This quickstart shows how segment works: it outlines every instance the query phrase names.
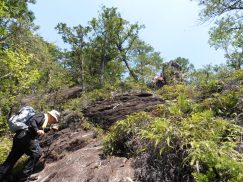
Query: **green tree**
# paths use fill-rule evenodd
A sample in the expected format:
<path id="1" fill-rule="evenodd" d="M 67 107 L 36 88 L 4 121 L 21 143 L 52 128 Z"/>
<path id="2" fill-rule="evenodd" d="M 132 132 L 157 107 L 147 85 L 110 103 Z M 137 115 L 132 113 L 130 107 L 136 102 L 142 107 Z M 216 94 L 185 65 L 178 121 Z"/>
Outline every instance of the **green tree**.
<path id="1" fill-rule="evenodd" d="M 208 81 L 216 78 L 214 72 L 215 74 L 214 69 L 215 68 L 211 65 L 205 65 L 204 67 L 195 71 L 191 74 L 191 82 L 196 85 L 203 84 L 209 83 L 208 82 Z"/>
<path id="2" fill-rule="evenodd" d="M 181 72 L 185 74 L 185 73 L 190 72 L 194 70 L 194 65 L 190 63 L 188 59 L 180 57 L 178 57 L 175 59 L 173 60 L 181 66 Z"/>
<path id="3" fill-rule="evenodd" d="M 55 91 L 63 87 L 70 86 L 71 82 L 70 83 L 71 77 L 66 69 L 63 65 L 61 61 L 62 60 L 60 55 L 61 53 L 57 46 L 52 43 L 46 41 L 41 37 L 28 30 L 28 32 L 26 32 L 21 35 L 16 36 L 11 40 L 12 44 L 11 48 L 17 50 L 23 47 L 29 54 L 34 55 L 30 59 L 30 65 L 31 69 L 36 69 L 40 72 L 40 76 L 38 81 L 31 86 L 31 93 L 47 93 Z M 53 84 L 54 82 L 59 84 Z M 56 80 L 59 79 L 59 81 Z"/>
<path id="4" fill-rule="evenodd" d="M 134 72 L 137 76 L 138 80 L 144 82 L 144 83 L 149 82 L 150 82 L 157 73 L 162 70 L 163 60 L 161 57 L 159 52 L 155 52 L 153 48 L 149 45 L 145 43 L 146 42 L 140 40 L 136 40 L 135 42 L 134 40 L 134 44 L 131 49 L 132 49 L 131 54 L 131 58 L 133 61 L 133 68 Z"/>
<path id="5" fill-rule="evenodd" d="M 39 91 L 39 93 L 45 93 L 54 92 L 65 87 L 68 87 L 73 84 L 71 80 L 72 80 L 67 68 L 64 67 L 61 62 L 62 58 L 60 57 L 61 53 L 57 46 L 51 43 L 49 43 L 45 41 L 40 37 L 33 37 L 31 47 L 28 47 L 28 52 L 33 53 L 31 54 L 36 55 L 31 59 L 32 61 L 31 67 L 36 68 L 40 71 L 40 79 L 36 83 L 32 85 L 32 89 L 35 89 L 35 93 Z"/>
<path id="6" fill-rule="evenodd" d="M 74 78 L 76 77 L 77 82 L 81 85 L 82 89 L 84 89 L 84 77 L 85 73 L 84 66 L 85 68 L 86 51 L 88 44 L 87 36 L 90 30 L 90 27 L 84 27 L 80 25 L 76 26 L 72 28 L 68 27 L 65 23 L 59 23 L 56 28 L 58 31 L 58 33 L 62 35 L 62 38 L 64 42 L 69 44 L 71 47 L 71 51 L 68 51 L 66 55 L 70 55 L 68 57 L 70 61 L 68 65 L 69 65 L 74 74 Z"/>
<path id="7" fill-rule="evenodd" d="M 131 55 L 134 54 L 133 47 L 135 47 L 135 43 L 138 42 L 139 42 L 139 32 L 143 27 L 144 29 L 144 25 L 140 25 L 137 23 L 131 24 L 127 21 L 123 19 L 120 17 L 118 20 L 118 26 L 114 27 L 116 28 L 115 35 L 116 39 L 116 43 L 115 44 L 119 54 L 118 55 L 119 59 L 124 63 L 129 73 L 133 78 L 136 82 L 137 81 L 139 80 L 138 76 L 135 72 L 131 66 L 132 65 L 134 60 L 132 58 L 131 60 Z"/>
<path id="8" fill-rule="evenodd" d="M 120 17 L 120 16 L 117 12 L 117 8 L 107 8 L 103 6 L 102 8 L 102 12 L 100 13 L 98 18 L 94 18 L 89 22 L 92 29 L 92 40 L 93 49 L 98 53 L 96 54 L 99 58 L 99 67 L 100 79 L 99 77 L 100 86 L 103 87 L 104 85 L 104 78 L 105 68 L 108 62 L 112 61 L 113 60 L 117 57 L 117 51 L 115 48 L 115 41 L 116 43 L 115 36 L 116 26 L 118 26 L 118 21 Z"/>
<path id="9" fill-rule="evenodd" d="M 99 16 L 98 19 L 94 18 L 89 22 L 93 30 L 92 42 L 93 48 L 96 52 L 96 54 L 100 60 L 100 86 L 102 87 L 104 84 L 104 78 L 105 68 L 108 63 L 112 61 L 116 61 L 121 62 L 125 65 L 129 72 L 132 77 L 136 80 L 138 80 L 137 76 L 129 63 L 129 56 L 131 52 L 134 41 L 138 39 L 138 32 L 143 27 L 135 23 L 136 24 L 131 24 L 127 21 L 122 18 L 119 12 L 117 12 L 117 8 L 110 8 L 102 7 L 102 11 Z"/>
<path id="10" fill-rule="evenodd" d="M 214 65 L 208 64 L 210 65 L 206 65 L 201 68 L 197 70 L 194 70 L 190 75 L 190 82 L 194 85 L 198 86 L 203 85 L 208 85 L 213 84 L 224 83 L 221 81 L 223 81 L 230 77 L 230 73 L 232 73 L 232 69 L 225 65 Z"/>
<path id="11" fill-rule="evenodd" d="M 10 39 L 16 36 L 16 34 L 20 34 L 26 31 L 26 30 L 30 30 L 34 27 L 32 23 L 34 19 L 34 14 L 28 8 L 28 3 L 35 3 L 35 0 L 2 0 L 0 4 L 0 15 L 1 15 L 0 22 L 0 46 L 3 47 L 9 47 L 10 45 L 9 41 Z M 24 29 L 22 28 L 25 27 Z"/>
<path id="12" fill-rule="evenodd" d="M 36 26 L 33 24 L 34 16 L 32 12 L 28 8 L 28 3 L 36 3 L 32 0 L 4 0 L 0 2 L 0 58 L 1 64 L 0 73 L 0 122 L 5 121 L 13 107 L 18 105 L 18 101 L 27 94 L 40 93 L 40 91 L 49 92 L 56 90 L 67 84 L 69 80 L 66 74 L 66 70 L 59 63 L 58 56 L 59 52 L 56 46 L 45 41 L 40 37 L 34 34 Z"/>
<path id="13" fill-rule="evenodd" d="M 190 63 L 188 59 L 180 57 L 177 57 L 174 61 L 180 65 L 181 66 L 180 73 L 181 71 L 181 76 L 183 81 L 189 81 L 190 79 L 191 74 L 194 70 L 195 71 L 194 65 Z"/>
<path id="14" fill-rule="evenodd" d="M 16 103 L 18 99 L 18 97 L 23 95 L 24 94 L 28 94 L 33 83 L 35 83 L 39 78 L 40 74 L 38 70 L 36 69 L 32 69 L 30 66 L 30 60 L 32 56 L 32 55 L 28 54 L 25 50 L 17 50 L 13 51 L 9 49 L 8 49 L 4 51 L 0 54 L 2 55 L 0 59 L 1 63 L 0 73 L 0 99 L 1 97 L 0 104 L 0 126 L 5 126 L 3 121 L 5 121 L 5 117 L 10 113 L 11 109 Z"/>
<path id="15" fill-rule="evenodd" d="M 216 26 L 212 27 L 209 33 L 210 37 L 209 43 L 217 49 L 223 49 L 225 52 L 225 56 L 228 61 L 228 65 L 236 69 L 241 69 L 243 62 L 243 26 L 242 22 L 243 18 L 242 13 L 243 8 L 243 4 L 242 0 L 198 0 L 200 6 L 204 7 L 203 8 L 200 14 L 201 19 L 205 22 L 210 20 L 214 21 L 215 25 Z"/>
<path id="16" fill-rule="evenodd" d="M 38 78 L 39 74 L 38 70 L 36 69 L 30 69 L 29 65 L 30 63 L 30 59 L 32 56 L 25 51 L 23 50 L 13 51 L 9 49 L 3 52 L 3 57 L 1 60 L 2 65 L 0 69 L 1 69 L 1 74 L 0 78 L 1 84 L 1 91 L 8 91 L 12 93 L 12 95 L 17 95 L 20 93 L 24 93 L 28 92 L 29 88 L 30 85 Z"/>
<path id="17" fill-rule="evenodd" d="M 20 95 L 29 92 L 30 85 L 31 85 L 38 79 L 39 75 L 38 70 L 31 68 L 31 60 L 33 55 L 27 51 L 25 47 L 15 46 L 14 40 L 17 34 L 21 34 L 21 29 L 23 22 L 27 22 L 30 26 L 34 18 L 33 13 L 28 10 L 28 3 L 35 3 L 31 0 L 4 0 L 0 2 L 0 58 L 1 62 L 0 75 L 0 90 L 1 98 L 0 109 L 2 110 L 9 111 L 9 108 L 12 107 L 13 103 L 16 102 L 16 98 Z M 0 112 L 2 114 L 6 114 L 6 112 Z M 26 32 L 29 29 L 25 29 Z"/>
<path id="18" fill-rule="evenodd" d="M 7 18 L 8 17 L 7 8 L 5 4 L 5 2 L 1 1 L 0 4 L 0 19 L 3 19 L 4 17 Z M 0 35 L 2 38 L 5 34 L 5 30 L 6 31 L 4 27 L 4 26 L 1 25 L 0 28 Z"/>

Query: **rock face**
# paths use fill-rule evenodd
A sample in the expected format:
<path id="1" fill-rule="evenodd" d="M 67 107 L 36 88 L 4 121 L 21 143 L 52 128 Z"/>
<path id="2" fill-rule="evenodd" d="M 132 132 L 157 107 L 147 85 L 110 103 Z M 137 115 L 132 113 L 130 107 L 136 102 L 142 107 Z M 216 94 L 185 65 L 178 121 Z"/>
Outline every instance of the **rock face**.
<path id="1" fill-rule="evenodd" d="M 43 100 L 50 105 L 52 105 L 59 104 L 69 99 L 77 98 L 77 97 L 81 96 L 82 90 L 82 88 L 80 87 L 73 87 L 71 88 L 65 89 L 54 93 L 48 94 L 50 95 L 33 96 L 29 96 L 21 99 L 20 101 L 21 105 L 29 105 L 29 104 L 37 102 L 42 99 Z"/>
<path id="2" fill-rule="evenodd" d="M 128 159 L 124 157 L 112 157 L 108 158 L 103 155 L 101 139 L 97 137 L 94 131 L 86 131 L 81 127 L 82 121 L 76 113 L 68 114 L 64 117 L 64 122 L 60 124 L 60 132 L 49 131 L 41 141 L 41 146 L 43 150 L 43 155 L 37 167 L 36 173 L 39 179 L 31 180 L 37 182 L 89 182 L 126 182 L 136 181 L 134 178 L 133 159 Z"/>
<path id="3" fill-rule="evenodd" d="M 134 181 L 134 171 L 131 165 L 133 161 L 130 159 L 116 157 L 108 158 L 104 158 L 102 154 L 102 148 L 100 143 L 93 139 L 89 144 L 82 148 L 71 153 L 67 154 L 61 159 L 57 161 L 50 163 L 46 164 L 45 168 L 39 174 L 37 182 L 96 182 L 100 181 L 101 182 L 127 182 Z M 88 139 L 90 134 L 85 134 L 81 136 Z"/>
<path id="4" fill-rule="evenodd" d="M 105 129 L 107 129 L 115 122 L 119 120 L 123 119 L 128 115 L 135 112 L 145 111 L 149 112 L 150 111 L 158 104 L 163 104 L 164 100 L 154 96 L 153 94 L 149 93 L 142 93 L 138 94 L 134 94 L 130 95 L 131 94 L 116 96 L 111 99 L 96 102 L 87 107 L 83 112 L 84 112 L 84 116 L 89 118 L 92 121 L 98 124 Z"/>
<path id="5" fill-rule="evenodd" d="M 103 154 L 102 147 L 102 139 L 98 137 L 95 132 L 90 130 L 88 131 L 82 129 L 82 117 L 77 113 L 67 113 L 63 119 L 63 123 L 60 123 L 60 131 L 56 132 L 52 131 L 48 132 L 45 137 L 41 141 L 41 145 L 43 149 L 43 157 L 40 159 L 39 170 L 37 166 L 36 173 L 39 175 L 35 182 L 132 182 L 139 181 L 135 178 L 134 159 L 128 159 L 124 157 L 107 157 Z M 84 115 L 95 122 L 103 124 L 104 128 L 107 128 L 117 121 L 124 118 L 125 116 L 134 112 L 145 111 L 149 111 L 156 105 L 164 102 L 162 99 L 155 97 L 151 94 L 147 93 L 143 93 L 139 94 L 116 96 L 109 100 L 99 101 L 92 104 L 85 109 Z"/>

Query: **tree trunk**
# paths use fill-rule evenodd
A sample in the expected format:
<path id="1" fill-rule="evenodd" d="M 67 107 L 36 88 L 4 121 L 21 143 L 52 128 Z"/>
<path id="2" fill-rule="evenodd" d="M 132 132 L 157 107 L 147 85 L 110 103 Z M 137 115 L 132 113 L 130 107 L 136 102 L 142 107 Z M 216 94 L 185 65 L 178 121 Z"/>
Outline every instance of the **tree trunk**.
<path id="1" fill-rule="evenodd" d="M 104 57 L 102 57 L 100 64 L 100 78 L 99 83 L 100 81 L 99 85 L 100 83 L 100 88 L 103 88 L 104 84 L 104 76 L 105 62 Z"/>
<path id="2" fill-rule="evenodd" d="M 241 66 L 239 62 L 238 64 L 237 64 L 235 69 L 237 70 L 241 70 Z"/>
<path id="3" fill-rule="evenodd" d="M 82 91 L 84 87 L 84 83 L 83 70 L 83 57 L 82 53 L 81 56 L 79 52 L 77 52 L 77 60 L 79 64 L 80 62 L 80 68 L 79 66 L 80 71 L 79 75 L 80 73 L 80 83 L 78 79 L 78 82 L 82 89 Z"/>
<path id="4" fill-rule="evenodd" d="M 241 70 L 242 61 L 241 58 L 242 60 L 241 56 L 240 59 L 236 60 L 236 62 L 235 66 L 236 64 L 235 69 L 237 70 Z"/>
<path id="5" fill-rule="evenodd" d="M 124 54 L 122 57 L 122 61 L 124 62 L 126 66 L 129 71 L 130 75 L 136 80 L 134 81 L 138 81 L 138 77 L 137 76 L 130 67 L 126 59 L 126 57 Z"/>
<path id="6" fill-rule="evenodd" d="M 84 72 L 83 74 L 84 71 L 83 66 L 84 68 L 83 64 L 84 60 L 82 55 L 81 62 L 81 87 L 83 92 L 84 90 Z"/>

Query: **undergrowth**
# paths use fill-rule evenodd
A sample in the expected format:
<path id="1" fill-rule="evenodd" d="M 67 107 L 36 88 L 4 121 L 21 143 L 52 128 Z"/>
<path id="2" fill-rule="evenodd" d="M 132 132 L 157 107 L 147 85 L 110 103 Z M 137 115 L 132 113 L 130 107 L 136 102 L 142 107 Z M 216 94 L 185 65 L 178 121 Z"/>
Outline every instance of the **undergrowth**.
<path id="1" fill-rule="evenodd" d="M 12 140 L 8 137 L 1 137 L 0 140 L 0 164 L 4 164 L 3 163 L 6 159 L 11 149 L 12 144 Z M 21 157 L 16 164 L 15 167 L 6 178 L 7 181 L 13 181 L 13 177 L 16 173 L 20 172 L 20 171 L 23 167 L 27 159 L 27 155 L 26 157 L 25 155 Z"/>
<path id="2" fill-rule="evenodd" d="M 184 93 L 177 96 L 177 102 L 168 102 L 167 105 L 160 105 L 152 112 L 152 116 L 144 112 L 133 114 L 113 126 L 105 139 L 104 145 L 104 149 L 107 154 L 127 156 L 129 157 L 134 156 L 137 160 L 137 170 L 136 174 L 139 179 L 144 180 L 170 180 L 175 181 L 179 175 L 185 181 L 189 180 L 202 181 L 243 181 L 243 155 L 237 149 L 240 143 L 240 136 L 243 129 L 229 120 L 219 117 L 220 114 L 213 109 L 209 110 L 202 107 L 195 103 Z M 235 104 L 234 98 L 230 97 L 229 107 Z M 222 103 L 225 100 L 221 99 Z M 171 172 L 172 168 L 175 171 Z M 226 97 L 224 95 L 219 97 Z"/>

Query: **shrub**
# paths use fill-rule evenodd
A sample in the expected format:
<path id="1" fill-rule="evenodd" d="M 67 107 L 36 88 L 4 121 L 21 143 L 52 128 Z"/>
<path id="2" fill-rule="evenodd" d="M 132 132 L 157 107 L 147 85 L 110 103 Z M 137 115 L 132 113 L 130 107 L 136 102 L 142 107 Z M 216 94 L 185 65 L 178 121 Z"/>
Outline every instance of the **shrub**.
<path id="1" fill-rule="evenodd" d="M 129 116 L 125 119 L 118 122 L 114 125 L 112 126 L 110 131 L 107 135 L 104 140 L 104 151 L 106 154 L 115 155 L 129 156 L 134 155 L 138 152 L 137 149 L 138 149 L 137 145 L 139 141 L 138 139 L 141 129 L 151 122 L 151 117 L 147 115 L 144 111 L 139 113 L 135 113 Z"/>
<path id="2" fill-rule="evenodd" d="M 204 97 L 205 98 L 209 97 L 214 93 L 218 93 L 222 92 L 224 84 L 224 82 L 219 80 L 209 80 L 208 82 L 204 82 L 197 86 L 197 88 L 200 92 L 200 97 Z"/>
<path id="3" fill-rule="evenodd" d="M 224 142 L 219 145 L 212 141 L 208 140 L 202 141 L 195 141 L 191 143 L 191 148 L 189 151 L 189 156 L 187 157 L 191 159 L 190 164 L 195 167 L 195 171 L 193 174 L 198 181 L 202 181 L 197 178 L 204 176 L 208 181 L 215 181 L 216 179 L 222 181 L 243 181 L 243 166 L 241 162 L 243 158 L 242 154 L 241 154 L 234 150 L 235 144 L 231 142 Z"/>
<path id="4" fill-rule="evenodd" d="M 164 118 L 152 117 L 145 113 L 139 113 L 131 115 L 126 119 L 119 122 L 113 126 L 110 132 L 106 137 L 104 144 L 106 154 L 113 154 L 127 156 L 136 156 L 135 166 L 137 167 L 136 174 L 140 180 L 146 180 L 158 179 L 163 180 L 175 180 L 179 177 L 184 180 L 191 180 L 202 181 L 238 181 L 242 180 L 243 172 L 243 166 L 241 162 L 243 159 L 243 155 L 236 150 L 236 147 L 239 142 L 239 135 L 243 132 L 241 128 L 223 119 L 214 117 L 212 111 L 196 112 L 186 116 L 174 116 L 173 113 L 167 114 L 168 110 L 161 106 L 159 107 Z"/>
<path id="5" fill-rule="evenodd" d="M 5 116 L 1 116 L 0 114 L 0 137 L 2 133 L 6 132 L 7 128 L 7 122 L 5 121 L 7 121 Z"/>
<path id="6" fill-rule="evenodd" d="M 112 95 L 112 93 L 116 91 L 116 88 L 114 86 L 108 85 L 110 86 L 106 85 L 104 88 L 100 89 L 95 89 L 89 92 L 85 93 L 86 94 L 82 96 L 89 100 L 102 100 L 110 98 Z"/>
<path id="7" fill-rule="evenodd" d="M 227 117 L 231 117 L 233 113 L 234 115 L 235 110 L 234 110 L 239 98 L 239 93 L 237 92 L 230 91 L 220 94 L 214 94 L 212 98 L 208 98 L 203 101 L 202 107 L 204 107 L 204 109 L 209 109 L 213 111 L 214 111 L 215 115 L 218 116 Z"/>
<path id="8" fill-rule="evenodd" d="M 206 111 L 202 113 L 196 113 L 192 115 L 192 117 L 183 121 L 184 122 L 181 128 L 181 137 L 183 141 L 183 147 L 187 146 L 188 152 L 188 156 L 185 161 L 190 161 L 190 165 L 195 169 L 194 176 L 198 181 L 213 181 L 217 179 L 221 181 L 225 181 L 232 180 L 234 181 L 243 175 L 243 166 L 241 162 L 243 155 L 236 151 L 236 147 L 239 141 L 239 137 L 242 132 L 241 128 L 227 121 L 223 120 L 219 118 L 214 118 L 211 111 Z"/>
<path id="9" fill-rule="evenodd" d="M 142 83 L 144 82 L 138 82 L 133 80 L 129 80 L 125 82 L 120 82 L 117 86 L 118 89 L 119 87 L 118 92 L 124 93 L 131 92 L 151 91 L 151 87 L 150 89 L 151 86 L 148 84 Z"/>
<path id="10" fill-rule="evenodd" d="M 5 160 L 6 159 L 9 152 L 11 148 L 12 141 L 8 138 L 6 137 L 1 137 L 0 140 L 0 164 L 2 164 Z"/>
<path id="11" fill-rule="evenodd" d="M 164 117 L 162 118 L 169 117 L 171 115 L 169 109 L 169 104 L 163 105 L 164 104 L 159 104 L 159 106 L 158 104 L 152 112 L 152 115 L 156 117 Z"/>
<path id="12" fill-rule="evenodd" d="M 67 110 L 75 112 L 80 112 L 83 108 L 85 106 L 88 104 L 88 100 L 84 97 L 80 97 L 82 98 L 77 98 L 69 100 L 63 105 L 63 109 L 64 107 L 66 111 Z"/>
<path id="13" fill-rule="evenodd" d="M 163 89 L 158 90 L 158 94 L 162 96 L 161 97 L 167 100 L 172 100 L 177 98 L 180 94 L 184 93 L 188 98 L 192 98 L 194 97 L 194 93 L 193 88 L 190 87 L 185 85 L 177 84 L 179 85 L 166 85 L 161 88 Z"/>
<path id="14" fill-rule="evenodd" d="M 174 115 L 178 115 L 187 114 L 191 113 L 193 109 L 193 105 L 192 101 L 188 99 L 184 93 L 181 93 L 177 98 L 177 102 L 175 103 L 171 103 L 169 109 L 170 113 Z"/>
<path id="15" fill-rule="evenodd" d="M 242 82 L 239 83 L 243 84 L 243 70 L 237 70 L 233 72 L 232 72 L 230 76 L 232 79 L 235 79 Z"/>

